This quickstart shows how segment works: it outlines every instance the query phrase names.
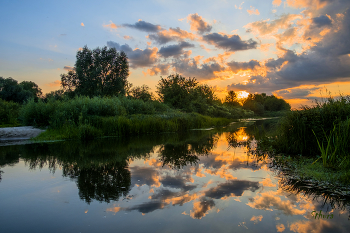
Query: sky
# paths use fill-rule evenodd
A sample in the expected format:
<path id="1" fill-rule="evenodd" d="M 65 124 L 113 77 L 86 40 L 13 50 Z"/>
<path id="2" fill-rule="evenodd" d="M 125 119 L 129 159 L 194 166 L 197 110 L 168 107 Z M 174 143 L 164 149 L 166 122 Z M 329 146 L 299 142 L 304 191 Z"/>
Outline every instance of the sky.
<path id="1" fill-rule="evenodd" d="M 107 46 L 125 51 L 129 59 L 130 73 L 128 80 L 135 86 L 148 85 L 154 92 L 160 78 L 176 73 L 188 77 L 194 77 L 201 83 L 215 87 L 217 95 L 222 98 L 231 90 L 241 93 L 263 93 L 272 94 L 285 99 L 295 108 L 314 102 L 329 95 L 350 94 L 350 0 L 260 0 L 174 1 L 170 0 L 136 1 L 64 1 L 48 1 L 0 0 L 0 75 L 5 78 L 12 77 L 20 82 L 25 80 L 37 83 L 44 93 L 60 89 L 60 75 L 68 72 L 75 64 L 77 51 L 85 46 L 91 49 Z"/>

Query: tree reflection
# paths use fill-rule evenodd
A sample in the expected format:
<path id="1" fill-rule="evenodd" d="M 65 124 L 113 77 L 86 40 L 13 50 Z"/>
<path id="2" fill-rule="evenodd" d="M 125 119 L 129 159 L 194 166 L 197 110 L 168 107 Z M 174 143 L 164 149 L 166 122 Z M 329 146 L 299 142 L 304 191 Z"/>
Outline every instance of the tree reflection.
<path id="1" fill-rule="evenodd" d="M 117 201 L 122 195 L 126 197 L 130 189 L 131 179 L 130 171 L 128 169 L 126 160 L 120 162 L 115 162 L 103 164 L 99 166 L 97 165 L 92 165 L 89 167 L 80 167 L 77 165 L 63 164 L 63 176 L 67 176 L 76 181 L 79 191 L 79 197 L 83 200 L 90 204 L 93 199 L 102 202 L 106 202 L 108 203 L 113 200 Z"/>

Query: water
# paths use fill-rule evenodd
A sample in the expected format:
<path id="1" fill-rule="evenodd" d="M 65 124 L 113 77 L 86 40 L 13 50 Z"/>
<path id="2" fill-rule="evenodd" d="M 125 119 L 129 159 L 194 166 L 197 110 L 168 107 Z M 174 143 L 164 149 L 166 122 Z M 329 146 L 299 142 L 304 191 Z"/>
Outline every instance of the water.
<path id="1" fill-rule="evenodd" d="M 0 147 L 0 232 L 7 232 L 192 232 L 349 232 L 350 226 L 348 206 L 341 202 L 334 203 L 322 197 L 322 193 L 314 196 L 312 192 L 301 192 L 270 168 L 269 161 L 252 156 L 249 149 L 255 146 L 253 138 L 256 126 L 264 126 L 266 130 L 273 122 L 266 120 L 254 122 L 236 123 L 229 127 L 218 129 L 196 130 L 186 134 L 166 134 L 128 139 L 119 139 L 113 138 L 93 141 L 88 143 L 67 142 L 5 146 Z"/>

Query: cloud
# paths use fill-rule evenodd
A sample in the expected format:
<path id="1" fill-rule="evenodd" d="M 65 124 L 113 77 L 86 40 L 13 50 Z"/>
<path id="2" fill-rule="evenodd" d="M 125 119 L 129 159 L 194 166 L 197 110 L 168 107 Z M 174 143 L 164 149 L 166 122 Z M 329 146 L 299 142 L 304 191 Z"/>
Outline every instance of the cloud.
<path id="1" fill-rule="evenodd" d="M 144 49 L 144 50 L 138 48 L 133 50 L 128 44 L 120 45 L 119 43 L 111 41 L 108 41 L 107 44 L 108 47 L 114 48 L 119 51 L 124 51 L 127 55 L 130 62 L 132 68 L 143 67 L 148 67 L 154 65 L 157 61 L 157 55 L 158 49 L 157 47 Z"/>
<path id="2" fill-rule="evenodd" d="M 182 49 L 186 48 L 190 48 L 195 46 L 194 45 L 187 42 L 182 42 L 176 45 L 172 45 L 166 46 L 161 47 L 158 53 L 163 57 L 167 58 L 173 56 L 173 57 L 177 57 L 184 54 L 186 52 Z"/>
<path id="3" fill-rule="evenodd" d="M 288 6 L 295 8 L 305 8 L 309 7 L 318 9 L 321 8 L 322 8 L 328 4 L 328 2 L 332 2 L 334 0 L 286 0 L 287 7 Z"/>
<path id="4" fill-rule="evenodd" d="M 282 232 L 286 229 L 285 228 L 284 224 L 279 224 L 277 225 L 276 226 L 277 232 Z"/>
<path id="5" fill-rule="evenodd" d="M 234 52 L 236 51 L 254 49 L 256 48 L 258 43 L 255 41 L 251 39 L 244 41 L 241 39 L 239 35 L 225 35 L 217 33 L 212 33 L 203 36 L 203 40 L 209 43 L 209 44 L 213 44 L 215 47 L 227 50 Z"/>
<path id="6" fill-rule="evenodd" d="M 61 86 L 61 81 L 59 80 L 57 80 L 53 82 L 47 84 L 47 86 L 52 87 L 57 87 Z"/>
<path id="7" fill-rule="evenodd" d="M 232 61 L 228 63 L 227 64 L 227 65 L 230 69 L 232 72 L 236 73 L 240 71 L 249 70 L 253 70 L 257 67 L 260 67 L 260 65 L 259 61 L 255 60 L 251 60 L 248 62 L 238 62 Z"/>
<path id="8" fill-rule="evenodd" d="M 134 38 L 131 36 L 127 36 L 127 35 L 123 37 L 124 39 L 128 40 L 132 40 Z"/>
<path id="9" fill-rule="evenodd" d="M 197 32 L 201 34 L 208 33 L 211 31 L 212 28 L 213 27 L 206 22 L 205 22 L 204 18 L 203 18 L 196 13 L 197 14 L 192 14 L 188 15 L 187 20 L 189 21 L 191 28 L 191 30 Z"/>
<path id="10" fill-rule="evenodd" d="M 273 0 L 272 4 L 276 7 L 281 5 L 282 1 L 283 0 Z"/>
<path id="11" fill-rule="evenodd" d="M 226 69 L 218 63 L 216 62 L 211 62 L 202 64 L 198 64 L 197 60 L 193 58 L 184 58 L 182 59 L 177 59 L 173 61 L 172 66 L 174 67 L 174 71 L 185 76 L 190 77 L 196 77 L 198 81 L 199 80 L 206 80 L 211 79 L 216 77 L 215 73 L 218 72 L 223 71 Z"/>
<path id="12" fill-rule="evenodd" d="M 222 183 L 213 188 L 212 188 L 205 192 L 205 196 L 208 197 L 216 199 L 220 199 L 224 197 L 235 196 L 242 196 L 242 195 L 245 190 L 249 190 L 253 192 L 254 192 L 259 189 L 259 183 L 257 182 L 242 180 L 232 180 L 225 183 Z"/>
<path id="13" fill-rule="evenodd" d="M 140 20 L 134 24 L 123 24 L 122 26 L 136 29 L 141 31 L 150 32 L 157 32 L 161 30 L 162 29 L 160 25 L 157 25 Z"/>
<path id="14" fill-rule="evenodd" d="M 282 201 L 280 197 L 275 194 L 277 193 L 269 192 L 267 193 L 261 193 L 261 196 L 254 196 L 256 197 L 250 199 L 250 203 L 246 204 L 249 206 L 255 209 L 267 210 L 271 210 L 272 212 L 272 208 L 279 210 L 280 210 L 286 215 L 300 215 L 305 214 L 306 211 L 295 208 L 295 206 L 290 200 L 286 200 Z"/>
<path id="15" fill-rule="evenodd" d="M 108 24 L 102 26 L 108 28 L 113 29 L 117 29 L 123 27 L 118 25 L 117 25 L 111 21 L 110 22 L 112 23 Z"/>
<path id="16" fill-rule="evenodd" d="M 346 228 L 348 227 L 344 226 L 341 226 L 339 223 L 325 220 L 324 219 L 320 219 L 316 221 L 305 221 L 303 220 L 295 222 L 290 224 L 290 231 L 301 233 L 307 233 L 311 232 L 318 233 L 331 232 L 338 233 L 343 232 L 347 232 Z"/>
<path id="17" fill-rule="evenodd" d="M 244 8 L 242 6 L 244 2 L 242 2 L 239 6 L 235 5 L 235 8 L 241 10 Z"/>
<path id="18" fill-rule="evenodd" d="M 196 185 L 187 185 L 186 182 L 182 176 L 178 176 L 174 177 L 170 176 L 166 176 L 166 177 L 161 179 L 161 182 L 164 187 L 167 187 L 181 189 L 185 191 L 188 191 L 193 189 L 196 188 Z"/>
<path id="19" fill-rule="evenodd" d="M 322 15 L 318 17 L 312 18 L 312 22 L 316 27 L 320 27 L 329 26 L 333 23 L 332 22 L 329 16 L 323 15 Z"/>
<path id="20" fill-rule="evenodd" d="M 67 71 L 73 71 L 76 69 L 74 67 L 68 66 L 64 66 L 64 68 L 63 69 Z"/>
<path id="21" fill-rule="evenodd" d="M 147 72 L 143 72 L 143 73 L 146 77 L 147 74 L 152 76 L 160 74 L 163 75 L 168 75 L 168 71 L 170 67 L 170 64 L 158 64 L 149 69 L 147 69 Z"/>
<path id="22" fill-rule="evenodd" d="M 301 88 L 280 90 L 275 92 L 276 95 L 280 96 L 285 99 L 296 99 L 294 98 L 300 99 L 304 99 L 309 98 L 308 95 L 312 94 L 314 91 L 319 90 L 320 90 L 320 87 L 316 87 L 312 88 Z"/>
<path id="23" fill-rule="evenodd" d="M 160 201 L 151 201 L 153 202 L 149 202 L 134 206 L 134 207 L 127 208 L 124 210 L 129 211 L 136 210 L 142 213 L 149 213 L 154 211 L 158 209 L 162 209 L 164 208 L 164 204 Z"/>
<path id="24" fill-rule="evenodd" d="M 292 14 L 285 14 L 274 20 L 270 21 L 269 19 L 267 20 L 256 21 L 248 24 L 244 26 L 248 30 L 253 33 L 261 36 L 276 33 L 281 29 L 287 29 L 291 27 L 292 25 L 292 21 L 303 18 L 302 15 Z"/>
<path id="25" fill-rule="evenodd" d="M 81 25 L 83 28 L 85 26 L 83 22 L 82 21 Z"/>
<path id="26" fill-rule="evenodd" d="M 135 166 L 136 167 L 131 167 L 130 169 L 132 173 L 132 183 L 136 183 L 145 184 L 149 186 L 154 186 L 159 187 L 160 185 L 159 179 L 158 177 L 158 173 L 155 169 L 147 167 L 143 167 Z"/>
<path id="27" fill-rule="evenodd" d="M 148 38 L 154 41 L 159 44 L 165 44 L 171 41 L 182 41 L 186 39 L 194 40 L 195 39 L 195 35 L 179 28 L 179 27 L 175 28 L 169 28 L 169 30 L 163 30 L 156 33 L 158 34 L 152 34 L 148 35 Z"/>
<path id="28" fill-rule="evenodd" d="M 349 11 L 343 12 L 342 22 L 333 30 L 322 38 L 316 45 L 312 47 L 306 52 L 297 55 L 294 51 L 284 49 L 284 54 L 276 59 L 270 59 L 265 64 L 269 70 L 265 76 L 252 76 L 247 83 L 232 84 L 228 86 L 228 90 L 245 90 L 249 92 L 263 92 L 270 93 L 274 91 L 297 87 L 301 85 L 316 85 L 341 81 L 350 81 L 350 75 L 350 44 L 350 16 Z"/>
<path id="29" fill-rule="evenodd" d="M 256 15 L 260 15 L 260 13 L 257 8 L 256 10 L 254 7 L 250 6 L 250 9 L 246 11 L 250 14 L 249 15 L 255 14 Z"/>
<path id="30" fill-rule="evenodd" d="M 258 216 L 254 216 L 249 220 L 251 221 L 255 222 L 253 223 L 255 224 L 259 222 L 260 221 L 262 221 L 263 217 L 264 216 L 260 215 Z"/>
<path id="31" fill-rule="evenodd" d="M 206 215 L 208 211 L 214 207 L 215 205 L 214 201 L 209 199 L 204 198 L 200 198 L 202 199 L 193 203 L 193 210 L 190 211 L 190 216 L 195 219 L 200 219 Z"/>

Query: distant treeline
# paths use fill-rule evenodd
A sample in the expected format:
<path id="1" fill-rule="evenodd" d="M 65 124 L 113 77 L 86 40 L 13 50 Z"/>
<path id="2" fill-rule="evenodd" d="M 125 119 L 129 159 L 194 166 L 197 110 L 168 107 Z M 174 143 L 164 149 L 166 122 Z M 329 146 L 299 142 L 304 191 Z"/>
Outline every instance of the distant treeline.
<path id="1" fill-rule="evenodd" d="M 78 51 L 74 68 L 66 74 L 61 74 L 61 89 L 42 95 L 41 89 L 33 82 L 26 81 L 19 83 L 14 79 L 0 77 L 0 125 L 5 126 L 22 124 L 40 126 L 61 127 L 69 121 L 76 125 L 96 123 L 96 117 L 126 117 L 130 119 L 132 115 L 136 114 L 177 116 L 194 113 L 216 118 L 234 119 L 248 117 L 286 110 L 290 110 L 290 105 L 282 99 L 264 94 L 251 94 L 245 99 L 238 99 L 235 91 L 229 91 L 225 99 L 221 100 L 216 96 L 214 88 L 205 84 L 199 84 L 195 78 L 186 78 L 178 74 L 170 75 L 166 78 L 161 77 L 156 88 L 157 97 L 147 85 L 133 87 L 127 79 L 129 74 L 129 65 L 125 52 L 118 52 L 113 48 L 99 48 L 91 50 L 85 46 L 82 50 Z M 208 125 L 207 124 L 190 124 L 191 127 Z"/>

